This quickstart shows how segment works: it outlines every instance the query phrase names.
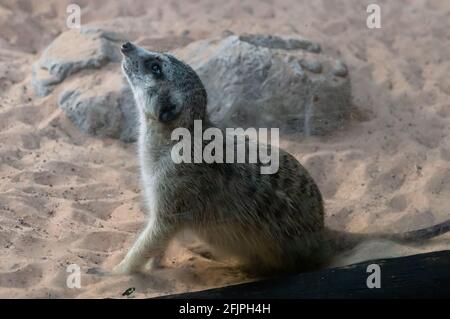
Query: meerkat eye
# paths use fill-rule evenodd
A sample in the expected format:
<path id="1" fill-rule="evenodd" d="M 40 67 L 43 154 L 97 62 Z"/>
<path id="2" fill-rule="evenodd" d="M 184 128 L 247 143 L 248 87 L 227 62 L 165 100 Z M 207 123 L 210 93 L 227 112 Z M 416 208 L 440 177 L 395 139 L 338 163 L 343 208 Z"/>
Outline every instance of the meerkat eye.
<path id="1" fill-rule="evenodd" d="M 161 73 L 161 68 L 159 64 L 155 63 L 153 64 L 152 64 L 151 68 L 152 72 L 158 75 Z"/>
<path id="2" fill-rule="evenodd" d="M 161 66 L 158 62 L 152 61 L 150 61 L 146 63 L 146 66 L 149 71 L 153 73 L 153 74 L 158 76 L 162 74 L 162 70 Z"/>

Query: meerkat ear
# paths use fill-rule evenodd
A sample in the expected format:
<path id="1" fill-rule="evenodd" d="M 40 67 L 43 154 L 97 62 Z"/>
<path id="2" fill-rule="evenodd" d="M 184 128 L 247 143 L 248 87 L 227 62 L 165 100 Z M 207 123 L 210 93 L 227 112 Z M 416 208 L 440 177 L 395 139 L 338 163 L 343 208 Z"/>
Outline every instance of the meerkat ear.
<path id="1" fill-rule="evenodd" d="M 158 121 L 165 123 L 169 122 L 175 119 L 179 114 L 181 109 L 177 102 L 177 100 L 172 97 L 169 91 L 165 91 L 159 94 L 157 104 L 158 102 L 157 111 Z"/>

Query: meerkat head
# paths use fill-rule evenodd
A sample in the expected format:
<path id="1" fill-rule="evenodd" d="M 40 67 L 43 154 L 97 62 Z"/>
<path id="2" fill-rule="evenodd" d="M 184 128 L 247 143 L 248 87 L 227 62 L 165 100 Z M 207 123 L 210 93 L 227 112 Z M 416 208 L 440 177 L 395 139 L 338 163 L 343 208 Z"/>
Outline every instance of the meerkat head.
<path id="1" fill-rule="evenodd" d="M 149 51 L 128 42 L 122 45 L 121 49 L 123 56 L 122 68 L 132 89 L 141 118 L 148 122 L 156 122 L 169 127 L 190 127 L 195 119 L 203 120 L 206 115 L 207 96 L 206 91 L 199 77 L 191 67 L 169 54 Z"/>

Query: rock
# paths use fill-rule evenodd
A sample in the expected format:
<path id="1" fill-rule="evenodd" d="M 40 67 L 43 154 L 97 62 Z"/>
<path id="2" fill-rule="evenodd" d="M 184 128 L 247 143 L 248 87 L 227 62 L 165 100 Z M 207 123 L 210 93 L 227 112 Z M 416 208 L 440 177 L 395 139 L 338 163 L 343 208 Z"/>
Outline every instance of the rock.
<path id="1" fill-rule="evenodd" d="M 348 73 L 348 71 L 347 67 L 342 61 L 338 60 L 338 62 L 337 60 L 335 66 L 332 71 L 334 75 L 342 77 L 346 77 Z"/>
<path id="2" fill-rule="evenodd" d="M 190 64 L 197 72 L 205 85 L 208 95 L 208 110 L 213 121 L 234 127 L 278 127 L 283 131 L 302 131 L 306 134 L 325 134 L 341 127 L 350 114 L 351 106 L 351 86 L 349 77 L 341 70 L 336 71 L 337 61 L 333 58 L 321 53 L 319 45 L 304 39 L 275 37 L 275 36 L 248 35 L 242 36 L 231 35 L 223 39 L 214 39 L 195 42 L 175 52 L 175 55 Z"/>
<path id="3" fill-rule="evenodd" d="M 32 83 L 38 95 L 45 96 L 52 92 L 58 85 L 62 83 L 58 100 L 58 104 L 64 112 L 66 116 L 84 132 L 95 135 L 119 138 L 125 141 L 133 141 L 136 137 L 136 119 L 134 103 L 131 92 L 120 70 L 121 55 L 119 50 L 120 44 L 124 41 L 120 35 L 94 27 L 85 27 L 80 30 L 71 30 L 63 33 L 52 42 L 39 59 L 33 66 Z M 77 76 L 71 76 L 77 73 Z"/>
<path id="4" fill-rule="evenodd" d="M 93 135 L 117 138 L 127 142 L 134 141 L 137 135 L 137 118 L 132 93 L 126 81 L 121 74 L 119 67 L 99 73 L 91 74 L 77 78 L 67 84 L 59 96 L 58 103 L 68 118 L 84 132 Z"/>
<path id="5" fill-rule="evenodd" d="M 199 41 L 180 47 L 192 41 L 186 36 L 142 39 L 139 44 L 151 50 L 180 48 L 174 54 L 190 64 L 198 73 L 208 92 L 208 111 L 213 121 L 229 126 L 252 127 L 278 127 L 283 131 L 302 131 L 306 134 L 324 134 L 342 126 L 344 120 L 348 117 L 351 103 L 350 80 L 345 71 L 335 69 L 339 62 L 322 53 L 319 45 L 303 38 L 260 35 L 230 35 L 224 38 Z M 84 132 L 95 135 L 119 138 L 125 141 L 134 141 L 136 137 L 136 113 L 132 94 L 120 70 L 120 59 L 119 47 L 123 38 L 117 34 L 93 27 L 85 27 L 80 30 L 72 30 L 61 34 L 44 52 L 33 68 L 32 83 L 39 95 L 46 95 L 58 88 L 58 104 L 67 116 Z"/>
<path id="6" fill-rule="evenodd" d="M 83 69 L 98 69 L 112 61 L 118 62 L 121 58 L 118 49 L 118 45 L 121 41 L 120 36 L 111 32 L 106 32 L 99 29 L 86 27 L 79 30 L 73 29 L 64 33 L 59 36 L 49 45 L 40 58 L 33 66 L 32 79 L 32 84 L 39 96 L 44 96 L 49 94 L 53 89 L 55 85 L 60 83 L 69 76 Z"/>
<path id="7" fill-rule="evenodd" d="M 307 70 L 314 73 L 321 73 L 322 71 L 322 66 L 320 62 L 316 61 L 309 61 L 305 60 L 301 59 L 303 60 L 299 60 L 300 65 L 306 69 Z"/>
<path id="8" fill-rule="evenodd" d="M 300 49 L 315 53 L 319 53 L 321 51 L 321 47 L 316 43 L 304 39 L 288 38 L 284 38 L 276 36 L 270 35 L 259 35 L 261 34 L 254 35 L 250 34 L 248 35 L 243 35 L 239 36 L 239 40 L 242 41 L 247 42 L 256 46 L 269 48 L 274 49 L 292 50 L 296 50 Z"/>

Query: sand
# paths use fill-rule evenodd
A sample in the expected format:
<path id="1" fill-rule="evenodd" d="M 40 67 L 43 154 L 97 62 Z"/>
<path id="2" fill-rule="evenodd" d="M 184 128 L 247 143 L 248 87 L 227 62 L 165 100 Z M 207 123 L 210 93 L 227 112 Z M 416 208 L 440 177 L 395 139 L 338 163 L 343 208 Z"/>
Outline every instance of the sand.
<path id="1" fill-rule="evenodd" d="M 432 225 L 450 218 L 450 4 L 447 0 L 419 1 L 378 1 L 382 10 L 382 28 L 370 30 L 365 25 L 367 1 L 243 1 L 233 0 L 218 2 L 210 0 L 183 2 L 156 0 L 151 4 L 139 1 L 78 2 L 82 8 L 82 23 L 97 23 L 129 25 L 126 31 L 131 40 L 187 34 L 194 40 L 220 35 L 227 30 L 237 33 L 249 32 L 299 34 L 322 44 L 324 50 L 342 56 L 348 65 L 352 79 L 354 104 L 359 111 L 345 128 L 328 136 L 314 137 L 290 136 L 280 143 L 305 165 L 319 184 L 325 198 L 327 223 L 331 227 L 352 232 L 405 231 Z M 145 215 L 141 201 L 135 145 L 84 135 L 59 111 L 54 94 L 43 98 L 37 97 L 30 85 L 31 66 L 52 39 L 65 30 L 66 5 L 72 1 L 28 1 L 0 0 L 0 297 L 55 298 L 140 298 L 220 286 L 254 279 L 241 274 L 232 261 L 216 255 L 191 236 L 175 241 L 167 253 L 164 267 L 146 275 L 113 277 L 89 274 L 91 268 L 111 269 L 125 253 L 144 224 Z M 450 236 L 444 235 L 420 247 L 405 247 L 386 242 L 371 242 L 342 257 L 337 264 L 344 264 L 377 257 L 397 256 L 450 248 Z M 81 288 L 68 289 L 66 267 L 75 263 L 81 268 Z M 122 293 L 131 286 L 136 289 L 129 297 L 123 297 Z"/>

